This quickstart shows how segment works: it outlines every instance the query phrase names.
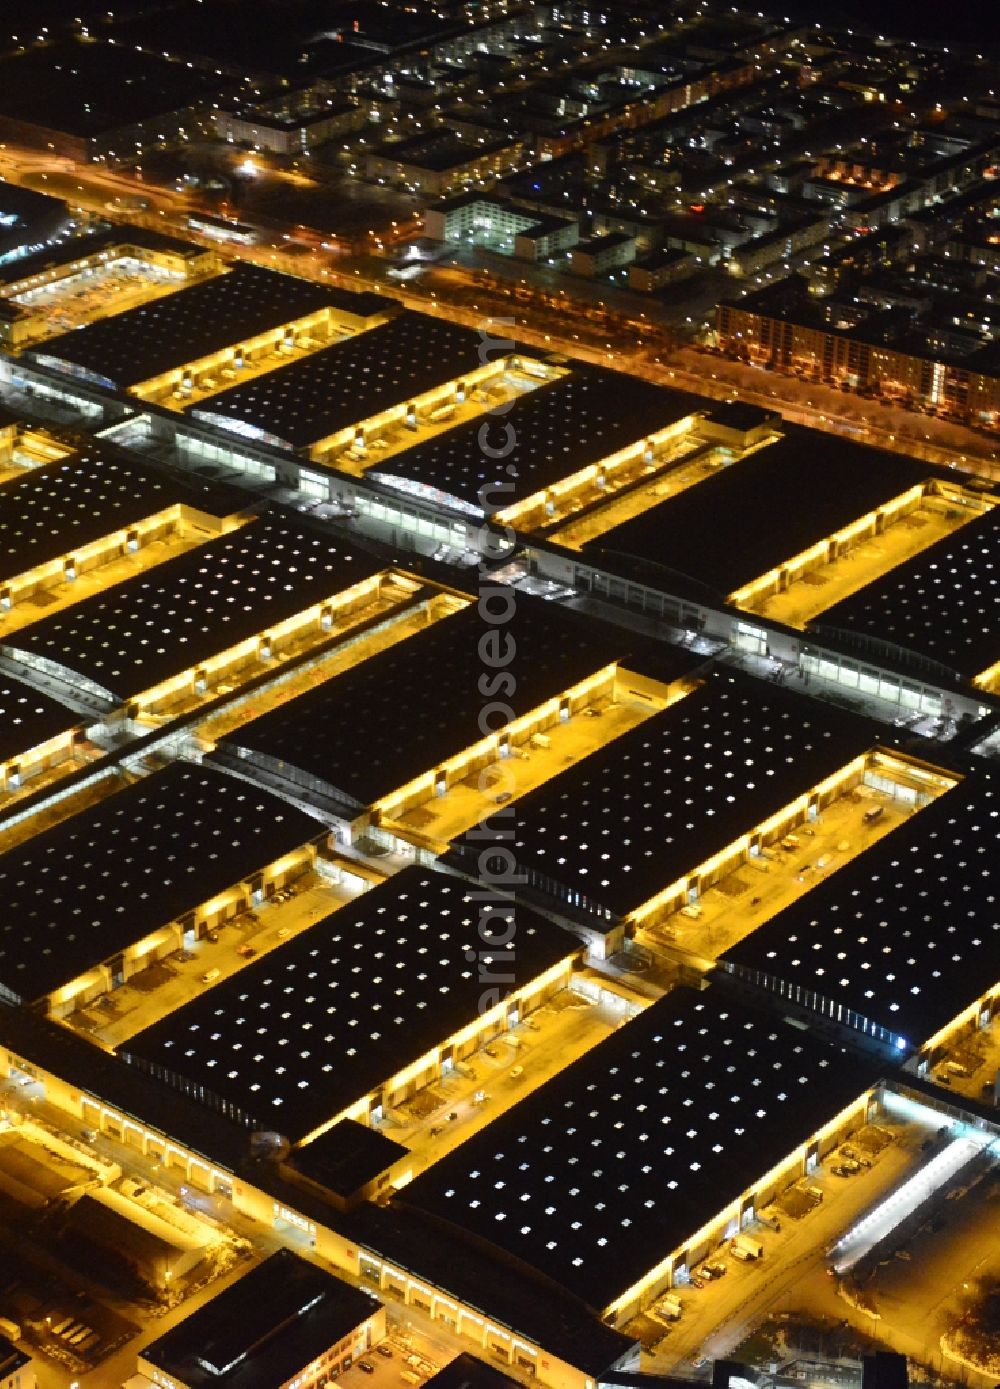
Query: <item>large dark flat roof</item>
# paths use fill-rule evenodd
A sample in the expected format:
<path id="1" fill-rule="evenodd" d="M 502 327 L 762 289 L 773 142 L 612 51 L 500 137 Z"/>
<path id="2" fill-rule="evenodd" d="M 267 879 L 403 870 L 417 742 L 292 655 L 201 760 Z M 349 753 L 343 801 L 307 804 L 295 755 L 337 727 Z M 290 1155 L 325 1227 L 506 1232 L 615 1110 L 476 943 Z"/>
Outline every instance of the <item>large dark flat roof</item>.
<path id="1" fill-rule="evenodd" d="M 40 693 L 6 673 L 0 672 L 0 763 L 18 757 L 61 733 L 76 727 L 81 721 L 81 717 L 48 695 Z"/>
<path id="2" fill-rule="evenodd" d="M 406 401 L 481 365 L 481 337 L 472 330 L 419 313 L 405 312 L 390 321 L 217 394 L 192 409 L 193 417 L 230 427 L 247 424 L 294 448 L 304 448 L 361 420 Z"/>
<path id="3" fill-rule="evenodd" d="M 579 898 L 616 916 L 628 913 L 875 744 L 878 730 L 862 718 L 771 685 L 720 672 L 697 689 L 519 799 L 504 842 L 537 886 Z M 460 842 L 479 855 L 488 839 L 488 821 Z"/>
<path id="4" fill-rule="evenodd" d="M 585 1303 L 503 1255 L 502 1251 L 462 1239 L 457 1229 L 447 1228 L 418 1210 L 364 1203 L 338 1223 L 344 1234 L 416 1277 L 451 1295 L 499 1325 L 542 1346 L 548 1352 L 596 1379 L 604 1379 L 603 1372 L 638 1349 L 635 1341 L 599 1320 Z"/>
<path id="5" fill-rule="evenodd" d="M 474 420 L 397 455 L 372 472 L 385 480 L 427 488 L 481 511 L 480 490 L 486 484 L 503 484 L 503 489 L 490 492 L 490 503 L 507 507 L 697 411 L 709 404 L 703 398 L 650 384 L 634 377 L 575 362 L 569 375 L 543 385 L 523 396 L 496 421 Z M 487 443 L 502 456 L 491 460 L 479 439 L 485 424 L 488 428 Z"/>
<path id="6" fill-rule="evenodd" d="M 223 1382 L 227 1389 L 259 1389 L 288 1383 L 380 1309 L 375 1295 L 354 1287 L 284 1248 L 196 1309 L 180 1323 L 141 1351 L 140 1356 L 172 1379 L 180 1380 L 190 1389 L 208 1389 Z"/>
<path id="7" fill-rule="evenodd" d="M 40 361 L 58 365 L 72 372 L 74 368 L 114 388 L 124 389 L 335 303 L 343 292 L 243 262 L 225 273 L 51 339 L 32 352 Z"/>
<path id="8" fill-rule="evenodd" d="M 16 217 L 18 223 L 30 226 L 34 222 L 61 213 L 66 214 L 66 204 L 62 199 L 14 184 L 0 179 L 0 215 Z M 6 70 L 6 63 L 0 66 L 0 71 Z"/>
<path id="9" fill-rule="evenodd" d="M 219 517 L 239 512 L 248 501 L 233 489 L 205 483 L 193 477 L 176 478 L 132 460 L 96 442 L 84 444 L 81 451 L 29 471 L 0 485 L 0 582 L 8 581 L 28 570 L 76 550 L 178 503 Z"/>
<path id="10" fill-rule="evenodd" d="M 369 805 L 485 737 L 479 721 L 483 698 L 477 693 L 485 668 L 479 642 L 499 629 L 488 626 L 473 604 L 271 711 L 247 723 L 220 741 L 224 747 L 247 749 L 318 780 L 350 804 Z M 619 658 L 641 639 L 519 592 L 512 620 L 501 628 L 501 649 L 513 641 L 509 670 L 516 687 L 503 697 L 519 716 Z"/>
<path id="11" fill-rule="evenodd" d="M 123 699 L 149 689 L 318 602 L 379 572 L 385 565 L 363 551 L 273 514 L 265 514 L 232 531 L 15 633 L 7 649 L 31 653 L 86 678 L 113 698 Z"/>
<path id="12" fill-rule="evenodd" d="M 905 1040 L 908 1048 L 920 1046 L 1000 978 L 1000 869 L 996 842 L 1000 827 L 1000 779 L 988 772 L 977 772 L 943 795 L 727 951 L 723 963 L 768 988 L 783 980 L 800 992 L 819 995 L 833 1006 L 833 1019 L 860 1026 L 845 1016 L 849 1010 Z"/>
<path id="13" fill-rule="evenodd" d="M 467 881 L 413 866 L 330 914 L 314 926 L 131 1039 L 121 1050 L 126 1059 L 163 1081 L 214 1106 L 232 1105 L 244 1120 L 297 1141 L 474 1020 L 484 991 L 477 960 L 470 964 L 465 951 L 484 948 L 478 931 L 479 909 Z M 495 969 L 526 983 L 580 948 L 571 936 L 534 912 L 518 906 L 516 944 L 494 951 Z"/>
<path id="14" fill-rule="evenodd" d="M 1000 659 L 1000 506 L 967 524 L 828 609 L 810 625 L 810 630 L 856 632 L 913 651 L 946 667 L 965 679 L 976 676 Z"/>
<path id="15" fill-rule="evenodd" d="M 467 1352 L 463 1352 L 442 1369 L 434 1374 L 425 1382 L 429 1389 L 514 1389 L 520 1382 L 506 1375 L 492 1365 Z"/>
<path id="16" fill-rule="evenodd" d="M 419 1206 L 478 1239 L 486 1240 L 549 1276 L 599 1311 L 616 1299 L 873 1082 L 875 1068 L 713 988 L 703 992 L 682 988 L 658 1000 L 408 1185 L 397 1200 Z"/>
<path id="17" fill-rule="evenodd" d="M 406 1156 L 408 1149 L 388 1136 L 353 1119 L 343 1119 L 308 1144 L 293 1151 L 287 1160 L 289 1167 L 339 1197 L 347 1199 L 401 1158 Z"/>
<path id="18" fill-rule="evenodd" d="M 936 469 L 904 457 L 786 424 L 784 437 L 586 543 L 583 551 L 596 563 L 605 555 L 637 556 L 708 584 L 723 596 L 765 573 L 888 500 L 933 475 Z"/>
<path id="19" fill-rule="evenodd" d="M 0 891 L 7 906 L 0 927 L 0 986 L 8 997 L 20 1001 L 36 1000 L 292 850 L 323 833 L 323 825 L 275 796 L 211 768 L 178 762 L 116 793 L 0 856 Z"/>

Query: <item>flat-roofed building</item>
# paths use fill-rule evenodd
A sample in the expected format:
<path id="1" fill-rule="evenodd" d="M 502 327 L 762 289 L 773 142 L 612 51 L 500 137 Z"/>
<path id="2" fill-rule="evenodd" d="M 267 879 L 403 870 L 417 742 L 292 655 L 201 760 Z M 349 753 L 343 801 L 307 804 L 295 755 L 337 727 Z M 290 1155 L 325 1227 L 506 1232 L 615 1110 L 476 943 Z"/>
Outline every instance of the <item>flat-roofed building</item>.
<path id="1" fill-rule="evenodd" d="M 306 1142 L 348 1118 L 367 1124 L 406 1100 L 566 985 L 583 944 L 529 908 L 517 908 L 517 933 L 510 932 L 514 904 L 493 903 L 483 930 L 482 906 L 469 883 L 447 874 L 412 866 L 320 920 L 308 930 L 129 1040 L 120 1055 L 147 1074 L 248 1127 L 279 1132 L 293 1143 Z"/>
<path id="2" fill-rule="evenodd" d="M 639 1367 L 639 1343 L 605 1324 L 577 1298 L 527 1269 L 518 1279 L 503 1276 L 503 1266 L 487 1248 L 477 1249 L 436 1223 L 433 1229 L 388 1205 L 364 1201 L 352 1211 L 337 1211 L 334 1224 L 330 1201 L 318 1202 L 266 1162 L 254 1165 L 260 1186 L 246 1179 L 247 1131 L 181 1092 L 153 1083 L 150 1077 L 34 1011 L 0 1008 L 0 1060 L 6 1073 L 24 1085 L 44 1087 L 48 1099 L 84 1123 L 164 1165 L 200 1191 L 217 1192 L 234 1202 L 234 1207 L 284 1238 L 306 1241 L 319 1256 L 372 1288 L 381 1287 L 421 1310 L 436 1308 L 435 1316 L 499 1364 L 514 1364 L 533 1371 L 539 1382 L 555 1389 L 586 1389 L 586 1380 L 606 1380 L 606 1370 Z"/>
<path id="3" fill-rule="evenodd" d="M 283 344 L 307 339 L 319 346 L 331 339 L 339 325 L 354 331 L 373 324 L 395 309 L 395 303 L 374 295 L 358 295 L 244 262 L 222 274 L 53 339 L 29 354 L 39 362 L 83 382 L 153 400 L 171 399 L 171 392 L 200 389 L 207 379 L 219 381 L 223 369 L 239 370 Z"/>
<path id="4" fill-rule="evenodd" d="M 355 338 L 339 342 L 218 393 L 192 410 L 193 417 L 249 438 L 255 438 L 286 449 L 309 450 L 318 456 L 354 443 L 355 427 L 372 417 L 384 418 L 395 410 L 404 414 L 407 407 L 458 377 L 470 387 L 482 377 L 502 371 L 502 362 L 484 369 L 481 337 L 471 330 L 431 316 L 407 311 Z"/>
<path id="5" fill-rule="evenodd" d="M 183 1227 L 113 1190 L 97 1186 L 88 1191 L 70 1193 L 61 1223 L 60 1238 L 89 1263 L 99 1264 L 136 1296 L 182 1291 L 185 1283 L 204 1261 L 215 1231 L 200 1222 Z"/>
<path id="6" fill-rule="evenodd" d="M 695 274 L 700 268 L 696 256 L 688 251 L 680 249 L 664 249 L 645 257 L 640 261 L 632 260 L 627 271 L 629 288 L 642 293 L 654 293 L 663 288 Z"/>
<path id="7" fill-rule="evenodd" d="M 475 872 L 489 844 L 514 861 L 528 888 L 575 920 L 590 920 L 612 949 L 628 930 L 654 925 L 686 904 L 696 903 L 712 886 L 862 781 L 877 740 L 878 727 L 851 713 L 817 705 L 794 693 L 729 673 L 712 675 L 705 683 L 519 799 L 512 817 L 484 821 L 456 844 L 449 861 Z"/>
<path id="8" fill-rule="evenodd" d="M 96 441 L 39 466 L 20 468 L 0 488 L 0 640 L 10 631 L 21 604 L 53 588 L 84 579 L 111 562 L 140 554 L 159 541 L 161 551 L 172 541 L 188 545 L 207 541 L 236 525 L 247 504 L 246 496 L 231 488 L 172 474 L 135 460 L 114 447 Z"/>
<path id="9" fill-rule="evenodd" d="M 721 965 L 733 979 L 790 1011 L 856 1044 L 879 1049 L 901 1058 L 918 1053 L 921 1060 L 933 1065 L 949 1037 L 975 1032 L 1000 1011 L 1000 917 L 996 909 L 998 873 L 995 848 L 1000 817 L 1000 788 L 991 772 L 978 770 L 803 897 L 759 927 L 726 953 Z M 877 813 L 877 803 L 868 802 L 869 811 L 859 813 L 864 834 L 863 815 Z"/>
<path id="10" fill-rule="evenodd" d="M 425 1383 L 433 1389 L 513 1389 L 519 1382 L 504 1374 L 500 1370 L 467 1352 L 463 1352 L 442 1369 L 433 1374 Z"/>
<path id="11" fill-rule="evenodd" d="M 623 1324 L 673 1283 L 683 1283 L 696 1262 L 752 1219 L 755 1211 L 807 1170 L 807 1163 L 865 1122 L 880 1069 L 715 988 L 678 989 L 655 1002 L 403 1189 L 395 1201 L 418 1209 L 450 1230 L 460 1229 L 471 1243 L 493 1245 L 510 1259 L 555 1281 L 614 1324 Z"/>
<path id="12" fill-rule="evenodd" d="M 20 1350 L 4 1335 L 0 1335 L 0 1389 L 35 1389 L 37 1382 L 31 1355 Z"/>
<path id="13" fill-rule="evenodd" d="M 775 572 L 776 579 L 793 558 L 820 546 L 825 560 L 836 533 L 903 496 L 916 503 L 932 468 L 903 457 L 810 432 L 787 429 L 784 435 L 728 467 L 722 466 L 701 483 L 663 501 L 583 546 L 589 556 L 624 554 L 667 566 L 710 587 L 722 598 L 743 589 L 764 574 Z"/>
<path id="14" fill-rule="evenodd" d="M 42 45 L 27 43 L 5 58 L 0 111 L 0 138 L 55 153 L 82 163 L 101 158 L 135 158 L 141 151 L 178 137 L 217 102 L 221 92 L 233 90 L 233 81 L 189 63 L 171 61 L 164 51 L 136 44 L 93 42 L 78 34 L 63 38 L 54 27 Z"/>
<path id="15" fill-rule="evenodd" d="M 500 135 L 491 139 L 463 140 L 451 130 L 438 128 L 380 146 L 365 157 L 366 176 L 371 180 L 403 187 L 408 191 L 438 198 L 478 184 L 484 185 L 517 169 L 524 153 L 524 141 L 517 135 Z"/>
<path id="16" fill-rule="evenodd" d="M 220 108 L 214 115 L 213 122 L 218 137 L 229 142 L 284 156 L 293 156 L 312 149 L 336 137 L 346 135 L 361 129 L 367 124 L 368 114 L 364 105 L 349 98 L 315 98 L 300 107 L 293 98 L 285 98 L 256 106 L 237 103 Z"/>
<path id="17" fill-rule="evenodd" d="M 217 273 L 223 268 L 217 254 L 194 244 L 137 228 L 106 227 L 98 224 L 0 267 L 0 300 L 11 309 L 11 316 L 4 320 L 1 343 L 8 348 L 23 348 L 26 344 L 57 335 L 93 319 L 116 313 L 177 289 L 186 282 Z"/>
<path id="18" fill-rule="evenodd" d="M 454 244 L 478 244 L 500 253 L 511 254 L 519 258 L 542 262 L 569 249 L 579 241 L 579 221 L 577 217 L 548 215 L 516 206 L 508 201 L 481 193 L 466 193 L 427 208 L 424 214 L 425 231 L 429 238 Z"/>
<path id="19" fill-rule="evenodd" d="M 451 509 L 475 516 L 495 511 L 499 519 L 527 532 L 546 523 L 582 487 L 591 486 L 599 497 L 622 473 L 655 457 L 657 451 L 690 429 L 706 403 L 702 398 L 656 386 L 630 376 L 575 363 L 569 373 L 522 397 L 496 421 L 468 423 L 396 456 L 371 473 L 394 490 L 432 499 Z"/>
<path id="20" fill-rule="evenodd" d="M 137 1367 L 141 1384 L 179 1389 L 315 1389 L 332 1381 L 386 1335 L 386 1309 L 369 1293 L 353 1287 L 288 1250 L 281 1249 L 212 1298 L 140 1352 Z"/>
<path id="21" fill-rule="evenodd" d="M 510 607 L 510 621 L 501 628 L 488 625 L 475 605 L 450 613 L 420 632 L 277 708 L 249 721 L 219 742 L 219 753 L 244 775 L 257 775 L 313 799 L 352 824 L 377 826 L 436 796 L 575 713 L 613 688 L 618 659 L 638 641 L 596 620 L 560 610 L 540 599 L 499 591 L 500 601 Z M 511 716 L 493 733 L 484 721 L 478 692 L 487 701 L 502 690 Z M 509 678 L 489 690 L 500 664 L 508 660 Z"/>
<path id="22" fill-rule="evenodd" d="M 876 657 L 880 650 L 903 651 L 944 672 L 950 679 L 971 680 L 983 690 L 1000 693 L 1000 508 L 983 499 L 990 508 L 912 558 L 876 578 L 824 612 L 810 624 L 810 632 L 849 637 Z"/>
<path id="23" fill-rule="evenodd" d="M 800 629 L 842 596 L 864 585 L 873 571 L 887 569 L 972 521 L 995 504 L 994 499 L 964 485 L 946 470 L 868 446 L 790 426 L 734 458 L 721 430 L 709 423 L 705 437 L 719 444 L 711 468 L 691 485 L 675 488 L 669 475 L 664 480 L 664 498 L 601 529 L 597 513 L 581 547 L 589 559 L 613 569 L 645 565 L 649 573 L 664 569 L 697 586 L 708 601 L 724 602 Z"/>
<path id="24" fill-rule="evenodd" d="M 0 189 L 0 267 L 11 265 L 70 234 L 71 220 L 68 208 L 64 200 L 4 181 Z"/>
<path id="25" fill-rule="evenodd" d="M 307 1143 L 291 1151 L 280 1167 L 282 1175 L 294 1186 L 339 1209 L 353 1209 L 363 1200 L 380 1198 L 390 1185 L 401 1184 L 412 1172 L 412 1156 L 408 1148 L 388 1135 L 355 1119 L 346 1118 L 338 1121 Z"/>
<path id="26" fill-rule="evenodd" d="M 83 735 L 80 716 L 52 697 L 5 673 L 0 673 L 0 794 L 21 788 L 25 782 L 72 757 L 75 744 Z"/>
<path id="27" fill-rule="evenodd" d="M 16 633 L 0 650 L 76 689 L 88 692 L 110 709 L 127 705 L 129 716 L 152 715 L 186 700 L 200 698 L 221 682 L 258 672 L 306 640 L 322 641 L 339 618 L 368 603 L 393 577 L 375 557 L 296 521 L 269 512 Z"/>
<path id="28" fill-rule="evenodd" d="M 9 1003 L 44 1001 L 60 1017 L 122 984 L 134 974 L 199 936 L 312 866 L 317 844 L 327 836 L 321 823 L 266 792 L 215 769 L 176 762 L 163 771 L 148 776 L 0 855 L 0 885 L 8 908 L 0 932 L 0 995 Z"/>
<path id="29" fill-rule="evenodd" d="M 606 275 L 633 262 L 636 256 L 636 238 L 624 232 L 609 232 L 603 235 L 578 242 L 569 252 L 569 263 L 572 273 L 582 276 L 591 277 Z"/>

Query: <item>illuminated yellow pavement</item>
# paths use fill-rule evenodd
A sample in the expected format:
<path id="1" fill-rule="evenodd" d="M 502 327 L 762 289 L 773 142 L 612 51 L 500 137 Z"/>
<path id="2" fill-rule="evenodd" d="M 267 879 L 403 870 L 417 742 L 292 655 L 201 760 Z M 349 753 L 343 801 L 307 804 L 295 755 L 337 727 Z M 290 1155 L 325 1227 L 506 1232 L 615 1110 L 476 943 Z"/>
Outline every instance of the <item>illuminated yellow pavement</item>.
<path id="1" fill-rule="evenodd" d="M 871 537 L 831 564 L 815 570 L 791 584 L 786 591 L 748 605 L 746 610 L 800 629 L 820 614 L 893 568 L 925 550 L 972 519 L 975 514 L 965 510 L 950 509 L 936 502 L 930 506 L 924 505 L 897 522 L 880 535 Z"/>
<path id="2" fill-rule="evenodd" d="M 635 488 L 624 495 L 610 498 L 606 504 L 582 519 L 572 520 L 547 534 L 547 538 L 574 550 L 579 550 L 588 542 L 596 539 L 610 530 L 704 480 L 716 472 L 721 465 L 721 458 L 717 450 L 700 451 L 699 441 L 688 439 L 685 447 L 678 449 L 674 458 L 681 458 L 693 451 L 698 451 L 698 456 L 663 475 L 661 463 L 645 466 L 651 477 L 648 486 Z M 579 510 L 603 494 L 591 485 L 590 492 L 574 496 L 572 510 Z"/>
<path id="3" fill-rule="evenodd" d="M 327 652 L 257 690 L 249 698 L 228 705 L 199 724 L 196 736 L 207 742 L 215 742 L 262 714 L 271 712 L 311 689 L 351 669 L 372 656 L 420 632 L 453 609 L 452 600 L 431 600 L 429 610 L 423 606 L 400 613 L 396 618 L 354 642 Z M 340 629 L 345 636 L 362 623 L 391 613 L 398 603 L 381 598 L 352 615 L 352 620 Z M 217 688 L 202 698 L 190 692 L 168 710 L 170 717 L 197 707 L 200 700 L 217 697 Z M 283 659 L 300 655 L 312 645 L 329 640 L 332 633 L 324 632 L 291 645 Z M 244 670 L 247 674 L 261 671 L 255 660 Z"/>
<path id="4" fill-rule="evenodd" d="M 666 947 L 667 953 L 685 952 L 704 968 L 817 884 L 918 812 L 877 793 L 863 796 L 853 791 L 831 803 L 811 825 L 793 831 L 800 844 L 787 849 L 772 845 L 766 873 L 746 862 L 700 896 L 701 915 L 696 920 L 675 912 L 664 921 L 638 931 L 636 939 L 650 948 Z M 864 823 L 864 813 L 876 806 L 883 807 L 883 816 L 874 824 Z"/>
<path id="5" fill-rule="evenodd" d="M 217 537 L 208 532 L 182 522 L 172 533 L 143 545 L 133 553 L 120 555 L 81 574 L 74 580 L 62 580 L 16 601 L 8 611 L 0 612 L 0 640 L 7 640 L 11 635 L 34 622 L 51 616 L 87 598 L 95 596 L 183 554 Z"/>
<path id="6" fill-rule="evenodd" d="M 392 821 L 384 822 L 385 827 L 405 835 L 409 832 L 420 839 L 430 839 L 444 845 L 491 814 L 497 807 L 498 794 L 504 801 L 517 799 L 570 767 L 644 721 L 663 706 L 620 694 L 613 703 L 598 701 L 599 714 L 589 715 L 583 710 L 568 721 L 545 729 L 549 747 L 532 744 L 516 748 L 508 757 L 450 786 L 444 795 L 437 796 Z"/>

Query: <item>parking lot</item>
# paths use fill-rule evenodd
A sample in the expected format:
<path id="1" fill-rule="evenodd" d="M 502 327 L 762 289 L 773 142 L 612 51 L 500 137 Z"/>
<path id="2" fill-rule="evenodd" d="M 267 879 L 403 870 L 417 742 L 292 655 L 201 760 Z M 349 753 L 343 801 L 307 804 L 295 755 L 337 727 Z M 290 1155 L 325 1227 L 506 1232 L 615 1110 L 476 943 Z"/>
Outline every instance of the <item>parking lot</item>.
<path id="1" fill-rule="evenodd" d="M 452 1359 L 455 1352 L 413 1325 L 403 1314 L 403 1309 L 390 1308 L 388 1321 L 389 1333 L 379 1346 L 371 1349 L 361 1359 L 340 1375 L 336 1382 L 347 1389 L 397 1389 L 422 1384 Z"/>
<path id="2" fill-rule="evenodd" d="M 950 1042 L 946 1055 L 939 1060 L 927 1078 L 953 1094 L 970 1098 L 986 1104 L 994 1103 L 994 1095 L 997 1077 L 1000 1072 L 1000 1019 L 995 1017 L 988 1027 L 966 1034 Z"/>

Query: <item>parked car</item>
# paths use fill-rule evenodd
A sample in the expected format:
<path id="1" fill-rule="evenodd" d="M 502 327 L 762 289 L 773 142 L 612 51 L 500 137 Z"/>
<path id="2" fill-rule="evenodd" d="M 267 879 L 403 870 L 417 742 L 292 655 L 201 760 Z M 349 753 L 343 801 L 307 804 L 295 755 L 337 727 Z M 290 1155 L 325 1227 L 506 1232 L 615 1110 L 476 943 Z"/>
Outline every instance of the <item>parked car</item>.
<path id="1" fill-rule="evenodd" d="M 387 1359 L 389 1358 L 393 1358 L 393 1353 L 390 1347 L 384 1343 L 381 1343 L 374 1348 L 377 1354 Z"/>
<path id="2" fill-rule="evenodd" d="M 702 1268 L 701 1273 L 706 1277 L 713 1280 L 723 1277 L 727 1271 L 727 1266 L 721 1262 L 705 1263 Z"/>
<path id="3" fill-rule="evenodd" d="M 861 1167 L 866 1168 L 871 1168 L 872 1164 L 871 1159 L 860 1153 L 852 1147 L 845 1145 L 841 1148 L 841 1154 L 844 1159 L 849 1159 L 858 1162 Z"/>
<path id="4" fill-rule="evenodd" d="M 357 1363 L 360 1370 L 369 1375 L 374 1373 L 375 1367 L 371 1362 L 364 1360 L 359 1360 Z"/>

